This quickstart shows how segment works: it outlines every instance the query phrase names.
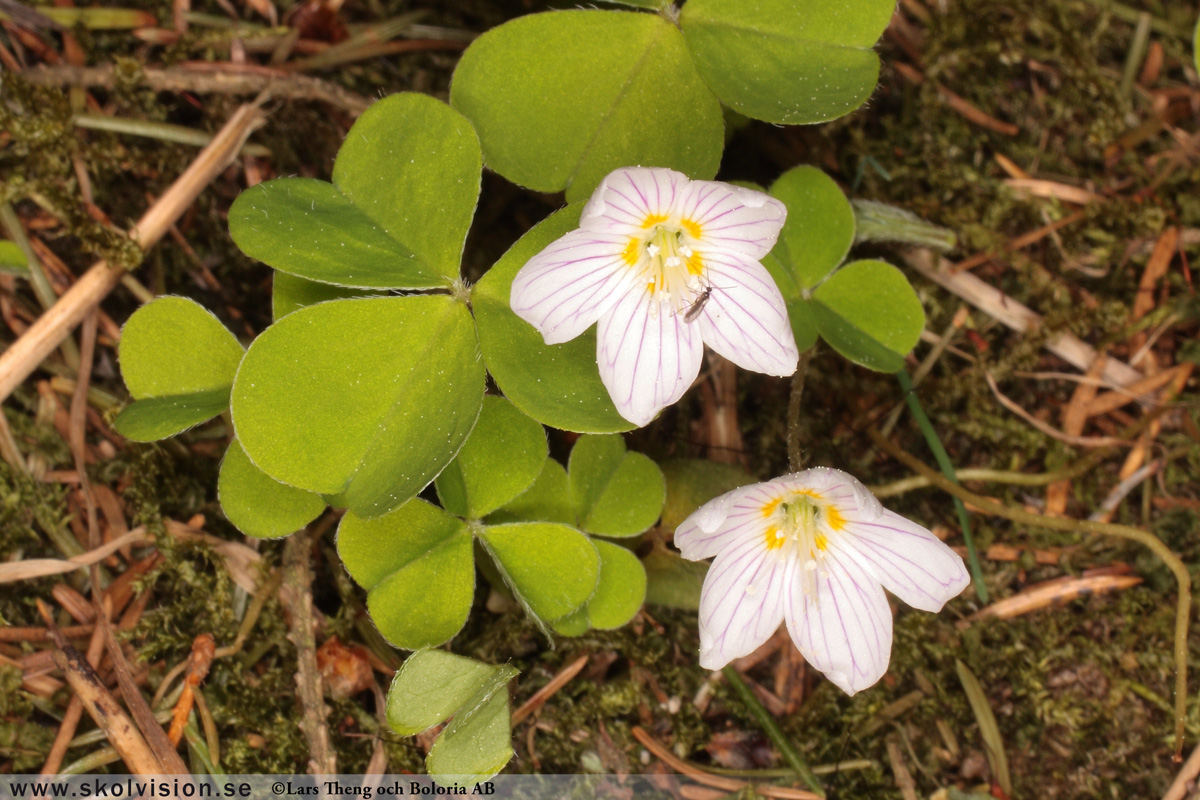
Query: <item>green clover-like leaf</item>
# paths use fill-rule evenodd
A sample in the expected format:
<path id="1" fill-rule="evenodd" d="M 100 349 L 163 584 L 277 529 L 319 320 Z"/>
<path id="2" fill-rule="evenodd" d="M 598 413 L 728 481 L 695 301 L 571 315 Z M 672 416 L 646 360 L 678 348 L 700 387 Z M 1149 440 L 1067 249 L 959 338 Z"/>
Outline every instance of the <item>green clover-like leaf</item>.
<path id="1" fill-rule="evenodd" d="M 167 296 L 156 299 L 135 311 L 123 328 L 118 353 L 122 376 L 135 402 L 123 410 L 114 421 L 115 429 L 135 441 L 151 441 L 177 434 L 228 409 L 230 389 L 244 352 L 234 336 L 212 313 L 193 301 L 182 297 Z"/>
<path id="2" fill-rule="evenodd" d="M 439 645 L 453 637 L 465 624 L 473 598 L 475 573 L 471 536 L 464 522 L 421 499 L 413 499 L 388 515 L 368 520 L 348 512 L 339 524 L 337 550 L 348 572 L 368 593 L 367 605 L 373 622 L 386 639 L 400 648 L 415 649 Z"/>
<path id="3" fill-rule="evenodd" d="M 516 183 L 544 193 L 566 190 L 568 202 L 587 198 L 605 175 L 617 168 L 632 165 L 670 167 L 702 180 L 715 176 L 723 146 L 723 122 L 719 103 L 697 73 L 679 30 L 661 15 L 622 11 L 569 10 L 523 16 L 486 32 L 466 50 L 454 74 L 450 102 L 472 120 L 481 138 L 487 166 Z"/>
<path id="4" fill-rule="evenodd" d="M 461 254 L 480 190 L 482 158 L 478 140 L 468 120 L 444 103 L 421 93 L 400 93 L 376 102 L 356 121 L 339 152 L 333 169 L 332 183 L 308 178 L 285 178 L 265 182 L 242 192 L 229 211 L 230 230 L 235 242 L 246 253 L 280 271 L 319 282 L 359 288 L 420 289 L 451 286 L 458 279 Z"/>
<path id="5" fill-rule="evenodd" d="M 865 367 L 882 372 L 895 372 L 903 367 L 904 358 L 918 342 L 924 326 L 925 316 L 920 300 L 905 276 L 896 267 L 879 261 L 865 260 L 851 263 L 842 268 L 814 291 L 811 309 L 822 338 L 845 357 Z"/>
<path id="6" fill-rule="evenodd" d="M 743 115 L 778 124 L 809 124 L 836 118 L 861 105 L 876 87 L 880 62 L 872 48 L 886 27 L 895 8 L 894 0 L 806 0 L 798 3 L 793 0 L 687 0 L 680 16 L 680 25 L 699 72 L 722 102 Z"/>
<path id="7" fill-rule="evenodd" d="M 286 536 L 300 529 L 316 518 L 327 507 L 320 495 L 292 487 L 275 480 L 254 465 L 245 454 L 235 438 L 230 444 L 221 465 L 218 480 L 218 496 L 223 512 L 232 524 L 247 535 L 259 538 L 273 538 Z"/>
<path id="8" fill-rule="evenodd" d="M 492 558 L 507 585 L 530 614 L 540 622 L 562 618 L 579 609 L 595 591 L 599 576 L 600 558 L 596 547 L 588 537 L 571 527 L 553 523 L 511 523 L 485 527 L 477 536 Z"/>
<path id="9" fill-rule="evenodd" d="M 283 272 L 275 271 L 272 280 L 272 320 L 277 320 L 290 313 L 304 307 L 331 300 L 359 297 L 373 294 L 368 290 L 357 289 L 313 281 Z"/>
<path id="10" fill-rule="evenodd" d="M 464 517 L 479 519 L 512 500 L 532 485 L 547 459 L 548 447 L 544 429 L 537 421 L 523 414 L 509 401 L 501 397 L 487 396 L 474 429 L 456 458 L 438 477 L 435 483 L 440 501 L 447 510 Z"/>
<path id="11" fill-rule="evenodd" d="M 540 473 L 531 486 L 513 500 L 486 517 L 489 524 L 499 524 L 504 522 L 533 521 L 558 522 L 569 525 L 575 523 L 575 515 L 570 503 L 567 473 L 564 467 L 556 461 L 548 458 L 544 462 Z"/>
<path id="12" fill-rule="evenodd" d="M 449 781 L 465 786 L 483 780 L 499 771 L 512 756 L 507 683 L 519 673 L 508 665 L 493 666 L 438 650 L 423 650 L 412 654 L 396 673 L 387 697 L 387 721 L 399 735 L 413 735 L 424 731 L 454 715 L 454 720 L 441 734 L 428 755 L 427 767 L 433 776 L 450 776 Z"/>
<path id="13" fill-rule="evenodd" d="M 786 172 L 771 185 L 770 194 L 786 204 L 788 212 L 779 240 L 773 252 L 790 274 L 797 288 L 806 289 L 817 285 L 842 263 L 855 239 L 855 211 L 838 185 L 821 170 L 807 166 L 798 166 Z M 794 299 L 795 295 L 786 294 L 787 299 Z"/>
<path id="14" fill-rule="evenodd" d="M 308 491 L 334 496 L 361 517 L 374 517 L 395 509 L 424 488 L 454 458 L 476 421 L 483 398 L 484 375 L 470 314 L 464 306 L 447 295 L 336 300 L 304 308 L 285 316 L 257 337 L 238 372 L 232 399 L 232 414 L 238 437 L 250 460 L 275 479 Z"/>
<path id="15" fill-rule="evenodd" d="M 527 261 L 556 239 L 578 226 L 582 204 L 575 204 L 555 213 L 527 233 L 495 264 L 473 288 L 472 303 L 482 351 L 488 370 L 508 399 L 524 413 L 546 425 L 560 429 L 596 433 L 630 430 L 634 426 L 618 414 L 600 378 L 596 362 L 596 337 L 594 328 L 568 343 L 546 346 L 540 332 L 512 312 L 509 302 L 512 280 Z"/>
<path id="16" fill-rule="evenodd" d="M 579 526 L 586 531 L 604 536 L 623 537 L 639 535 L 653 525 L 662 512 L 665 495 L 665 486 L 661 470 L 654 462 L 643 454 L 627 451 L 621 436 L 585 436 L 579 438 L 571 452 L 568 468 L 569 492 Z"/>

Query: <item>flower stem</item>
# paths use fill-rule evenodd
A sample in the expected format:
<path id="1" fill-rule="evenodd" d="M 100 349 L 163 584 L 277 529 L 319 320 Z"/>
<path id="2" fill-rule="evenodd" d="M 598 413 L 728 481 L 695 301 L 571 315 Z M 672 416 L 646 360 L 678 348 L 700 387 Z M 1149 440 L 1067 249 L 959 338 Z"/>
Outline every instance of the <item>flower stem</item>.
<path id="1" fill-rule="evenodd" d="M 905 394 L 905 401 L 924 436 L 926 441 L 946 479 L 957 485 L 956 471 L 939 437 L 916 395 L 912 382 L 906 371 L 902 369 L 895 374 L 898 381 Z M 964 504 L 958 497 L 954 497 L 954 503 L 962 531 L 968 555 L 968 564 L 979 601 L 985 604 L 989 602 L 989 596 L 984 580 L 980 561 L 970 526 L 970 520 Z"/>
<path id="2" fill-rule="evenodd" d="M 794 772 L 815 792 L 824 797 L 824 788 L 807 764 L 803 757 L 780 727 L 775 719 L 762 704 L 732 665 L 726 665 L 722 671 L 726 679 L 760 726 Z M 802 364 L 806 360 L 802 356 Z"/>
<path id="3" fill-rule="evenodd" d="M 803 465 L 803 457 L 800 441 L 800 419 L 801 401 L 808 367 L 815 351 L 815 347 L 811 347 L 800 354 L 796 372 L 793 374 L 788 406 L 786 436 L 789 469 L 794 472 L 801 470 Z"/>
<path id="4" fill-rule="evenodd" d="M 973 493 L 938 473 L 872 428 L 868 432 L 876 446 L 927 479 L 932 484 L 962 501 L 971 503 L 981 513 L 1005 518 L 1021 524 L 1053 530 L 1114 536 L 1138 542 L 1154 552 L 1169 568 L 1177 580 L 1179 588 L 1176 619 L 1174 651 L 1176 666 L 1175 727 L 1175 760 L 1181 760 L 1187 700 L 1187 643 L 1191 604 L 1191 578 L 1187 567 L 1171 549 L 1152 533 L 1125 525 L 1059 517 L 1050 517 L 1022 510 Z"/>

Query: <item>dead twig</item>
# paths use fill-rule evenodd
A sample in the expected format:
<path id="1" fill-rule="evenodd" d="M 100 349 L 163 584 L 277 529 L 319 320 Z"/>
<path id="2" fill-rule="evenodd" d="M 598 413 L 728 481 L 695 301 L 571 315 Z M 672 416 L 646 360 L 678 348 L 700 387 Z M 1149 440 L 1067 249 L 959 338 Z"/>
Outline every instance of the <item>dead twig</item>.
<path id="1" fill-rule="evenodd" d="M 120 282 L 126 270 L 110 266 L 103 260 L 96 263 L 47 311 L 43 314 L 9 347 L 0 355 L 0 400 L 5 399 L 66 337 L 71 330 Z M 258 103 L 242 105 L 186 170 L 142 217 L 129 233 L 144 251 L 157 242 L 192 203 L 202 190 L 210 184 L 236 154 L 247 136 L 265 120 Z"/>
<path id="2" fill-rule="evenodd" d="M 144 527 L 139 527 L 129 533 L 95 549 L 69 559 L 34 559 L 0 564 L 0 584 L 8 583 L 69 572 L 98 563 L 127 545 L 144 543 L 152 540 L 147 534 Z M 0 641 L 3 641 L 4 631 L 0 631 Z"/>
<path id="3" fill-rule="evenodd" d="M 105 730 L 108 739 L 132 773 L 142 775 L 164 774 L 161 763 L 133 722 L 105 687 L 101 679 L 80 652 L 64 642 L 63 646 L 54 652 L 54 663 L 64 674 L 70 687 L 98 726 Z"/>
<path id="4" fill-rule="evenodd" d="M 1035 417 L 1002 393 L 990 373 L 985 372 L 984 376 L 991 390 L 998 401 L 1006 408 L 1019 416 L 1038 430 L 1053 438 L 1075 446 L 1091 447 L 1132 446 L 1133 442 L 1126 442 L 1115 437 L 1097 437 L 1070 435 Z"/>
<path id="5" fill-rule="evenodd" d="M 1007 327 L 1020 333 L 1035 329 L 1043 323 L 1042 317 L 1027 307 L 970 273 L 952 274 L 953 264 L 930 250 L 911 248 L 902 252 L 905 262 L 920 274 L 988 314 Z M 1045 346 L 1048 350 L 1082 371 L 1087 371 L 1099 355 L 1093 348 L 1070 333 L 1062 333 L 1050 339 Z M 1117 359 L 1110 358 L 1104 368 L 1103 378 L 1118 385 L 1127 385 L 1144 378 L 1144 374 Z"/>
<path id="6" fill-rule="evenodd" d="M 1191 792 L 1197 777 L 1200 773 L 1200 744 L 1193 751 L 1181 768 L 1174 781 L 1163 796 L 1161 800 L 1185 800 Z"/>
<path id="7" fill-rule="evenodd" d="M 1016 595 L 991 604 L 967 618 L 966 623 L 988 618 L 1008 619 L 1037 611 L 1052 605 L 1063 604 L 1079 597 L 1131 588 L 1140 584 L 1143 579 L 1137 576 L 1097 570 L 1100 574 L 1058 578 L 1034 585 Z"/>
<path id="8" fill-rule="evenodd" d="M 208 72 L 193 68 L 177 67 L 167 69 L 145 68 L 140 75 L 141 85 L 159 91 L 254 95 L 266 91 L 271 97 L 326 103 L 357 116 L 370 106 L 371 100 L 326 81 L 302 75 L 281 74 L 276 71 L 261 74 L 228 71 Z M 22 78 L 34 84 L 48 86 L 79 86 L 93 88 L 111 88 L 117 83 L 113 66 L 88 67 L 42 66 L 22 72 Z"/>
<path id="9" fill-rule="evenodd" d="M 302 710 L 300 726 L 308 743 L 310 754 L 309 769 L 312 774 L 337 774 L 336 754 L 330 744 L 326 720 L 329 710 L 324 701 L 322 677 L 316 659 L 316 646 L 314 638 L 309 545 L 310 537 L 308 530 L 301 530 L 287 539 L 284 552 L 284 581 L 289 594 L 290 618 L 290 631 L 287 638 L 296 646 L 298 663 L 296 678 L 298 697 Z"/>
<path id="10" fill-rule="evenodd" d="M 671 751 L 656 740 L 640 726 L 634 726 L 631 731 L 635 738 L 656 757 L 673 770 L 707 786 L 731 792 L 740 791 L 752 785 L 744 781 L 708 773 L 675 756 Z M 758 795 L 785 800 L 821 800 L 822 796 L 807 790 L 759 784 L 753 784 L 753 791 Z"/>
<path id="11" fill-rule="evenodd" d="M 536 692 L 520 707 L 512 715 L 512 724 L 514 728 L 540 707 L 551 697 L 560 690 L 576 676 L 588 662 L 590 656 L 586 654 L 578 658 L 559 672 L 544 686 Z"/>
<path id="12" fill-rule="evenodd" d="M 57 774 L 70 743 L 73 738 L 84 709 L 82 699 L 76 694 L 71 697 L 58 732 L 41 770 L 41 775 L 50 775 Z M 104 644 L 102 632 L 99 628 L 93 630 L 93 634 L 88 646 L 87 661 L 94 667 L 100 663 Z"/>

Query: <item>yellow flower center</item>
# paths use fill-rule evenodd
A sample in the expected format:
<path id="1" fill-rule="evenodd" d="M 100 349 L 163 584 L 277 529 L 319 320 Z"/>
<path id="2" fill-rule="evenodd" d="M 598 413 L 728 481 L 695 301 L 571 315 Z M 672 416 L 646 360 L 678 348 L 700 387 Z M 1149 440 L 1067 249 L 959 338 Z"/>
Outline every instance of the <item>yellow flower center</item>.
<path id="1" fill-rule="evenodd" d="M 789 544 L 797 548 L 806 561 L 815 562 L 828 548 L 829 542 L 819 523 L 823 522 L 830 531 L 839 532 L 845 527 L 846 520 L 837 507 L 827 501 L 819 494 L 810 490 L 796 491 L 788 498 L 775 498 L 762 506 L 763 518 L 774 518 L 773 523 L 768 526 L 764 535 L 768 550 L 778 550 Z"/>
<path id="2" fill-rule="evenodd" d="M 711 287 L 706 280 L 704 261 L 691 243 L 698 239 L 703 231 L 700 225 L 688 219 L 671 222 L 665 216 L 654 214 L 646 217 L 641 226 L 645 233 L 630 238 L 622 252 L 622 258 L 629 267 L 641 273 L 642 283 L 652 298 L 659 302 L 650 305 L 652 315 L 662 312 L 687 315 L 695 304 L 704 302 Z"/>

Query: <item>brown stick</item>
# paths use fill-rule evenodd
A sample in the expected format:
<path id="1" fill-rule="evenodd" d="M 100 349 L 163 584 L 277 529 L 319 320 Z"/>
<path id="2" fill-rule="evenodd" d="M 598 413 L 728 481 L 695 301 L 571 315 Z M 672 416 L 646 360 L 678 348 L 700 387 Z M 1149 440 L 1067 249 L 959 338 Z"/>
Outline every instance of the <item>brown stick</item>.
<path id="1" fill-rule="evenodd" d="M 312 774 L 337 774 L 336 753 L 331 746 L 326 721 L 329 710 L 324 701 L 322 677 L 316 660 L 309 558 L 310 533 L 302 529 L 287 539 L 284 551 L 285 586 L 288 590 L 291 622 L 288 638 L 296 647 L 298 661 L 296 679 L 301 710 L 300 726 L 308 743 L 310 754 L 309 769 Z"/>
<path id="2" fill-rule="evenodd" d="M 930 250 L 914 248 L 904 251 L 903 258 L 907 264 L 925 277 L 982 310 L 1012 330 L 1022 333 L 1040 326 L 1043 320 L 1040 315 L 968 272 L 953 274 L 953 265 Z M 1045 348 L 1082 371 L 1087 371 L 1099 355 L 1092 347 L 1070 333 L 1060 333 L 1046 343 Z M 1109 358 L 1104 368 L 1103 378 L 1118 385 L 1130 384 L 1145 377 L 1143 373 L 1116 359 Z"/>
<path id="3" fill-rule="evenodd" d="M 10 628 L 0 628 L 0 643 L 37 642 L 46 642 L 55 640 L 54 632 L 47 628 L 29 627 L 12 627 Z M 92 633 L 95 628 L 95 624 L 85 624 L 61 629 L 61 635 L 66 639 L 82 637 Z"/>
<path id="4" fill-rule="evenodd" d="M 576 676 L 588 662 L 590 656 L 586 654 L 581 656 L 554 676 L 548 683 L 536 692 L 519 708 L 512 714 L 511 725 L 515 727 L 547 701 L 554 694 L 560 690 Z"/>
<path id="5" fill-rule="evenodd" d="M 132 773 L 142 775 L 162 774 L 160 762 L 132 721 L 104 686 L 101 680 L 81 653 L 69 645 L 53 653 L 54 662 L 63 672 L 70 686 L 96 724 L 104 730 L 108 739 Z"/>
<path id="6" fill-rule="evenodd" d="M 264 91 L 275 97 L 322 102 L 342 109 L 356 116 L 362 113 L 373 102 L 367 98 L 323 80 L 301 75 L 260 74 L 241 72 L 206 72 L 183 68 L 162 69 L 145 68 L 140 76 L 142 85 L 161 91 L 182 91 L 221 94 L 257 94 Z M 22 72 L 22 78 L 37 85 L 112 88 L 116 82 L 113 66 L 90 67 L 44 66 Z"/>
<path id="7" fill-rule="evenodd" d="M 0 400 L 5 399 L 66 337 L 71 330 L 120 282 L 126 270 L 111 267 L 103 260 L 93 265 L 79 280 L 14 343 L 0 355 Z M 145 250 L 154 245 L 193 202 L 200 192 L 211 183 L 237 153 L 245 139 L 265 119 L 257 104 L 247 104 L 240 107 L 216 136 L 198 155 L 196 159 L 134 226 L 129 235 Z"/>
<path id="8" fill-rule="evenodd" d="M 76 694 L 71 697 L 61 725 L 41 770 L 41 775 L 52 775 L 57 773 L 66 754 L 70 742 L 73 738 L 84 709 L 83 700 Z M 88 646 L 87 660 L 93 667 L 99 664 L 104 644 L 103 631 L 98 627 L 93 630 L 93 634 Z"/>
<path id="9" fill-rule="evenodd" d="M 678 773 L 685 775 L 702 784 L 732 792 L 737 792 L 749 786 L 747 782 L 723 776 L 707 773 L 679 758 L 639 726 L 634 726 L 631 731 L 634 737 L 655 756 Z M 810 791 L 786 787 L 758 784 L 754 784 L 753 791 L 762 796 L 787 800 L 821 800 L 822 796 Z"/>

